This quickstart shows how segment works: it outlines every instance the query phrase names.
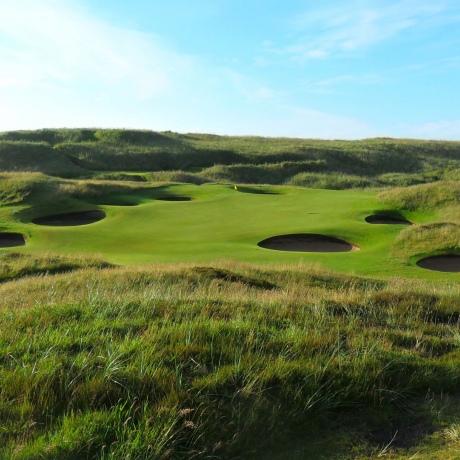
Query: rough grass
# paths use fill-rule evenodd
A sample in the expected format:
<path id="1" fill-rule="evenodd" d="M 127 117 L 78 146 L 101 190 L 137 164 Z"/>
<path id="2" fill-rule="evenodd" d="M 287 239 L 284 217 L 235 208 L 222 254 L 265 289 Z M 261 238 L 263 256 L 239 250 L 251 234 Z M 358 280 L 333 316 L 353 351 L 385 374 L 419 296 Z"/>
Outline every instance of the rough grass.
<path id="1" fill-rule="evenodd" d="M 392 248 L 393 254 L 399 257 L 407 258 L 412 257 L 416 258 L 429 255 L 456 254 L 460 254 L 460 224 L 452 222 L 435 222 L 437 223 L 426 224 L 410 227 L 404 230 L 398 235 Z"/>
<path id="2" fill-rule="evenodd" d="M 34 189 L 34 185 L 38 182 L 44 179 L 44 176 L 38 173 L 4 173 L 0 175 L 0 206 L 7 206 L 17 204 L 22 202 L 30 196 Z"/>
<path id="3" fill-rule="evenodd" d="M 91 268 L 107 268 L 112 265 L 95 256 L 85 256 L 81 255 L 72 257 L 53 254 L 46 254 L 31 255 L 14 252 L 2 252 L 0 254 L 0 282 L 10 281 L 10 280 L 27 276 L 35 276 L 66 272 L 80 269 Z"/>
<path id="4" fill-rule="evenodd" d="M 450 206 L 458 206 L 460 203 L 460 181 L 444 181 L 428 184 L 418 185 L 410 187 L 392 189 L 381 193 L 379 197 L 379 201 L 397 208 L 415 211 L 431 211 Z"/>
<path id="5" fill-rule="evenodd" d="M 300 173 L 290 178 L 287 182 L 288 185 L 298 186 L 311 188 L 322 189 L 339 190 L 357 188 L 364 188 L 379 185 L 377 181 L 364 177 L 341 174 L 326 174 L 304 173 Z"/>
<path id="6" fill-rule="evenodd" d="M 67 158 L 45 143 L 36 143 L 19 141 L 15 142 L 7 141 L 0 141 L 0 171 L 8 171 L 13 172 L 17 171 L 36 172 L 42 172 L 51 175 L 55 175 L 65 177 L 73 177 L 84 173 L 83 169 L 73 163 Z"/>
<path id="7" fill-rule="evenodd" d="M 198 183 L 210 180 L 227 182 L 279 184 L 293 183 L 324 188 L 325 174 L 335 175 L 334 188 L 346 188 L 376 186 L 403 186 L 443 179 L 458 180 L 458 169 L 460 165 L 460 143 L 385 139 L 372 139 L 357 141 L 327 141 L 304 139 L 216 136 L 201 134 L 182 134 L 167 132 L 120 130 L 75 129 L 63 130 L 20 131 L 0 133 L 0 171 L 35 170 L 62 176 L 92 175 L 94 171 L 140 171 L 152 173 L 173 172 L 180 182 Z M 156 181 L 156 173 L 151 177 Z"/>
<path id="8" fill-rule="evenodd" d="M 431 212 L 437 215 L 433 222 L 409 227 L 403 230 L 397 237 L 392 247 L 392 255 L 407 260 L 416 260 L 423 256 L 446 254 L 460 254 L 460 181 L 440 181 L 435 183 L 418 185 L 409 187 L 392 189 L 381 193 L 378 197 L 378 201 L 397 209 L 419 212 Z"/>
<path id="9" fill-rule="evenodd" d="M 326 452 L 333 446 L 340 458 L 374 458 L 395 434 L 394 451 L 407 456 L 433 433 L 441 433 L 434 451 L 442 451 L 455 442 L 455 435 L 446 436 L 446 422 L 454 433 L 453 417 L 439 410 L 434 417 L 434 404 L 424 398 L 458 397 L 460 346 L 458 328 L 460 291 L 458 286 L 392 280 L 387 282 L 340 276 L 311 267 L 303 270 L 292 266 L 271 270 L 249 265 L 222 264 L 195 267 L 186 265 L 96 271 L 89 270 L 10 282 L 0 286 L 1 327 L 0 332 L 0 409 L 1 415 L 0 456 L 17 459 L 60 458 L 259 458 L 264 449 L 281 444 L 285 456 L 297 450 Z M 416 434 L 401 420 L 418 420 Z M 302 446 L 292 444 L 301 426 Z M 330 439 L 327 449 L 320 441 Z"/>

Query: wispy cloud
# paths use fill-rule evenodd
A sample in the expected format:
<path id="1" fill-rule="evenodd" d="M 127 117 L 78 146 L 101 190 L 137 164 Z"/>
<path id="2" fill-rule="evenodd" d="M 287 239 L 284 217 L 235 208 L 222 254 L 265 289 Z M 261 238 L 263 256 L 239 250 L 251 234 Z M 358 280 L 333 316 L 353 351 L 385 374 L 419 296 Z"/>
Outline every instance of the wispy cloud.
<path id="1" fill-rule="evenodd" d="M 81 7 L 77 1 L 43 0 L 17 0 L 0 3 L 0 98 L 0 129 L 16 129 L 49 126 L 111 126 L 171 129 L 187 129 L 187 121 L 192 127 L 198 118 L 208 116 L 217 119 L 224 106 L 233 105 L 258 104 L 276 97 L 274 91 L 264 82 L 247 76 L 240 72 L 214 65 L 199 56 L 193 56 L 176 51 L 162 37 L 112 25 L 98 18 L 87 9 Z"/>
<path id="2" fill-rule="evenodd" d="M 180 55 L 170 50 L 155 37 L 126 29 L 117 28 L 97 19 L 75 4 L 53 0 L 45 0 L 38 2 L 30 0 L 15 0 L 15 2 L 3 2 L 0 6 L 0 65 L 1 70 L 0 87 L 18 87 L 22 88 L 56 86 L 71 88 L 76 84 L 90 84 L 102 88 L 112 87 L 126 83 L 138 97 L 148 97 L 168 91 L 175 75 L 183 73 L 192 63 L 193 59 L 189 56 Z"/>
<path id="3" fill-rule="evenodd" d="M 443 120 L 439 121 L 429 122 L 416 126 L 408 127 L 404 127 L 404 130 L 412 136 L 427 139 L 443 139 L 447 140 L 449 139 L 456 140 L 460 139 L 460 120 Z"/>
<path id="4" fill-rule="evenodd" d="M 324 58 L 336 55 L 345 55 L 367 49 L 372 46 L 399 36 L 411 29 L 425 27 L 437 27 L 454 19 L 449 1 L 445 0 L 434 2 L 423 0 L 407 0 L 397 1 L 391 0 L 383 4 L 376 0 L 365 2 L 356 0 L 340 7 L 311 10 L 296 17 L 292 24 L 295 31 L 295 37 L 292 44 L 276 51 L 291 55 L 296 59 L 303 60 L 318 58 Z"/>

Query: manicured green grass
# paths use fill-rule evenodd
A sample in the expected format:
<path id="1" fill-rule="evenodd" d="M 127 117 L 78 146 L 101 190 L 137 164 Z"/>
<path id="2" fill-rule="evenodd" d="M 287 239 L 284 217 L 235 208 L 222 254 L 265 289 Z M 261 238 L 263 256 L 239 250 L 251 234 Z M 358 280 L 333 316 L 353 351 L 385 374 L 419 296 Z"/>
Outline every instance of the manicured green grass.
<path id="1" fill-rule="evenodd" d="M 98 205 L 108 214 L 104 220 L 89 225 L 73 227 L 60 227 L 42 226 L 31 223 L 16 226 L 29 236 L 29 245 L 19 250 L 28 253 L 50 252 L 67 254 L 78 253 L 99 254 L 109 262 L 119 264 L 147 264 L 157 262 L 207 262 L 215 260 L 234 260 L 272 264 L 297 263 L 312 263 L 341 272 L 382 276 L 402 276 L 441 279 L 459 279 L 457 274 L 440 274 L 421 269 L 408 259 L 411 254 L 392 252 L 391 248 L 400 233 L 406 228 L 402 225 L 370 225 L 363 218 L 377 210 L 388 209 L 388 205 L 376 202 L 376 192 L 358 190 L 340 191 L 319 190 L 290 187 L 240 187 L 236 190 L 231 185 L 206 184 L 201 186 L 177 185 L 152 189 L 133 189 L 132 194 L 99 196 L 91 201 L 119 204 L 126 202 L 138 202 L 139 206 Z M 346 253 L 306 253 L 274 251 L 258 247 L 257 243 L 267 237 L 294 233 L 314 233 L 338 237 L 359 246 L 362 250 Z M 51 202 L 28 210 L 25 220 L 51 213 L 96 208 L 87 201 L 73 199 L 56 203 Z M 405 216 L 418 223 L 434 218 L 433 212 L 407 211 Z M 167 195 L 190 196 L 193 201 L 163 201 L 155 199 Z M 266 189 L 273 194 L 262 194 Z"/>

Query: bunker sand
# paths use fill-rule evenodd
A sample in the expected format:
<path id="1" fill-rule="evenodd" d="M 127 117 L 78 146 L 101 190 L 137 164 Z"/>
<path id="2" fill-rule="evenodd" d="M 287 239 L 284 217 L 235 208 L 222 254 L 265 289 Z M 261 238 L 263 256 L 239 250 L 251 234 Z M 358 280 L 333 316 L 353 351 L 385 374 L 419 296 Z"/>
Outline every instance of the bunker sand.
<path id="1" fill-rule="evenodd" d="M 289 234 L 287 235 L 281 235 L 268 238 L 258 243 L 258 246 L 267 249 L 281 251 L 304 252 L 346 252 L 355 251 L 360 249 L 358 246 L 337 238 L 325 235 L 317 234 Z"/>
<path id="2" fill-rule="evenodd" d="M 93 211 L 88 211 L 68 213 L 54 215 L 42 217 L 33 220 L 32 222 L 39 225 L 60 226 L 77 226 L 90 224 L 101 220 L 106 217 L 106 212 L 99 210 L 91 210 Z"/>
<path id="3" fill-rule="evenodd" d="M 372 224 L 378 224 L 407 225 L 411 225 L 413 224 L 409 221 L 403 218 L 389 216 L 381 214 L 375 214 L 373 215 L 367 216 L 365 219 L 366 222 Z"/>
<path id="4" fill-rule="evenodd" d="M 443 272 L 451 272 L 456 273 L 460 272 L 460 255 L 455 255 L 445 254 L 447 255 L 434 256 L 425 258 L 418 261 L 417 264 L 420 267 L 425 269 Z"/>
<path id="5" fill-rule="evenodd" d="M 0 248 L 14 247 L 18 246 L 22 246 L 26 244 L 26 240 L 24 235 L 17 233 L 10 233 L 6 232 L 4 233 L 0 233 Z"/>
<path id="6" fill-rule="evenodd" d="M 168 196 L 162 196 L 157 198 L 157 200 L 166 201 L 192 201 L 192 199 L 191 197 L 183 196 L 177 196 L 172 195 Z"/>

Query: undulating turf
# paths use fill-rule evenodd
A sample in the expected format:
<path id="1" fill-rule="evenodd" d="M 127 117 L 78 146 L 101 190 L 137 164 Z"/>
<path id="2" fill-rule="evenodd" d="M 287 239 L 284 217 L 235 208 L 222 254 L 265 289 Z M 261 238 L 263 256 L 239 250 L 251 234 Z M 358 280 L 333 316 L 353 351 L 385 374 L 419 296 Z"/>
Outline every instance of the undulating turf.
<path id="1" fill-rule="evenodd" d="M 410 248 L 405 247 L 399 251 L 393 247 L 403 231 L 408 232 L 404 225 L 372 225 L 365 222 L 365 217 L 390 206 L 376 202 L 377 193 L 363 190 L 335 191 L 282 187 L 235 186 L 215 184 L 198 185 L 175 185 L 142 191 L 138 194 L 100 197 L 95 201 L 115 203 L 112 205 L 94 205 L 84 200 L 49 201 L 44 205 L 32 207 L 19 214 L 20 223 L 15 226 L 28 236 L 28 245 L 20 250 L 30 254 L 46 251 L 67 254 L 78 253 L 99 254 L 109 262 L 117 264 L 147 264 L 157 262 L 205 262 L 228 259 L 273 264 L 296 263 L 315 263 L 335 271 L 378 276 L 402 275 L 410 277 L 458 279 L 458 275 L 442 274 L 428 271 L 416 266 L 416 260 L 410 259 Z M 271 236 L 297 233 L 309 233 L 333 236 L 358 246 L 361 250 L 348 253 L 298 253 L 275 251 L 259 247 L 257 243 Z M 79 208 L 83 210 L 100 208 L 106 212 L 106 218 L 93 224 L 81 226 L 57 226 L 36 225 L 31 221 L 49 214 L 74 212 Z M 394 209 L 416 224 L 435 218 L 434 212 L 405 211 Z M 160 197 L 189 197 L 190 201 L 162 201 Z M 139 204 L 135 206 L 122 206 L 125 204 Z"/>

